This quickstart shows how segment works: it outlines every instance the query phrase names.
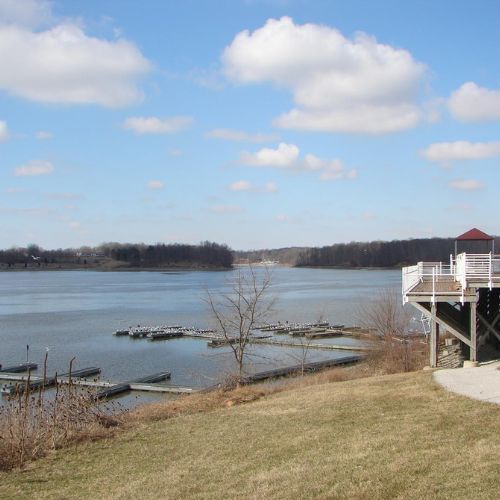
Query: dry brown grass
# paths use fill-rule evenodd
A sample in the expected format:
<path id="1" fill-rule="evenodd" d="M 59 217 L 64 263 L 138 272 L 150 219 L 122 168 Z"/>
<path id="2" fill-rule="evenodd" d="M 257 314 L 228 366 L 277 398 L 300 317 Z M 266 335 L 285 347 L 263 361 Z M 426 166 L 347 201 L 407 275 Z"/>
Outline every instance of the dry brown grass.
<path id="1" fill-rule="evenodd" d="M 500 460 L 500 407 L 449 394 L 434 384 L 429 372 L 385 376 L 335 383 L 325 383 L 281 392 L 244 405 L 226 406 L 211 411 L 141 424 L 111 439 L 83 445 L 76 449 L 62 450 L 35 463 L 26 471 L 0 475 L 0 498 L 217 498 L 433 498 L 497 498 L 497 466 Z M 239 395 L 245 400 L 247 387 Z"/>
<path id="2" fill-rule="evenodd" d="M 422 369 L 427 364 L 428 352 L 428 346 L 423 342 L 421 338 L 408 336 L 401 338 L 387 336 L 374 339 L 374 348 L 368 352 L 366 363 L 370 366 L 373 372 L 379 374 L 390 374 L 415 371 Z"/>
<path id="3" fill-rule="evenodd" d="M 119 432 L 136 427 L 137 424 L 214 411 L 218 409 L 251 402 L 271 394 L 305 386 L 345 380 L 369 375 L 370 371 L 361 367 L 337 368 L 302 377 L 290 377 L 275 383 L 265 383 L 252 386 L 248 385 L 198 393 L 181 397 L 177 400 L 141 406 L 129 412 L 117 410 L 110 412 L 110 408 L 96 402 L 93 391 L 82 390 L 71 385 L 59 384 L 52 395 L 48 395 L 46 390 L 26 391 L 25 388 L 6 400 L 5 404 L 0 410 L 0 470 L 8 470 L 25 466 L 29 462 L 40 458 L 52 451 L 73 445 L 115 436 Z"/>
<path id="4" fill-rule="evenodd" d="M 18 467 L 23 467 L 26 463 L 44 456 L 50 451 L 76 444 L 111 437 L 120 431 L 133 428 L 138 424 L 209 412 L 224 408 L 251 402 L 276 393 L 329 383 L 346 381 L 404 370 L 403 361 L 408 354 L 408 347 L 394 342 L 378 342 L 379 348 L 373 351 L 365 362 L 353 366 L 332 368 L 313 374 L 291 376 L 278 380 L 251 386 L 247 385 L 235 387 L 231 384 L 223 385 L 221 389 L 184 396 L 172 401 L 141 406 L 130 412 L 116 412 L 111 416 L 109 412 L 96 402 L 91 391 L 82 391 L 72 386 L 59 384 L 54 398 L 46 397 L 45 391 L 21 392 L 8 400 L 6 405 L 0 409 L 0 470 L 7 470 Z M 412 359 L 417 358 L 412 346 Z"/>
<path id="5" fill-rule="evenodd" d="M 330 368 L 315 373 L 302 375 L 298 374 L 275 380 L 253 385 L 245 385 L 234 387 L 230 384 L 225 388 L 204 392 L 181 396 L 173 401 L 163 402 L 141 406 L 128 413 L 125 419 L 125 423 L 128 427 L 141 423 L 149 422 L 214 411 L 223 408 L 248 403 L 270 395 L 306 387 L 310 387 L 328 383 L 341 382 L 388 373 L 377 363 L 363 362 L 352 366 Z"/>

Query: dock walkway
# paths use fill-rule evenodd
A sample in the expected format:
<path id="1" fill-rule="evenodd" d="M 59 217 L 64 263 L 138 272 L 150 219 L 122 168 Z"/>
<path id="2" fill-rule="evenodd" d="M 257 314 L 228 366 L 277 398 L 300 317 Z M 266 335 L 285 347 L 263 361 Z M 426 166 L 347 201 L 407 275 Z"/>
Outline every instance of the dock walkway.
<path id="1" fill-rule="evenodd" d="M 305 363 L 261 372 L 247 376 L 244 380 L 245 383 L 251 383 L 261 381 L 268 379 L 282 377 L 296 373 L 307 372 L 313 372 L 332 367 L 357 363 L 363 360 L 365 356 L 359 355 L 355 355 L 351 356 L 347 356 L 339 359 L 333 359 L 321 361 Z"/>

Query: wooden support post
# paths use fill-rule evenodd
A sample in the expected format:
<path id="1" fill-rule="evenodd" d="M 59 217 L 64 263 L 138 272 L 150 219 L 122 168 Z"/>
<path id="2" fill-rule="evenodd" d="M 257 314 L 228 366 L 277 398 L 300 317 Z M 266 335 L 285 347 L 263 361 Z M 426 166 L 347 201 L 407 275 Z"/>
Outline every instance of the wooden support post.
<path id="1" fill-rule="evenodd" d="M 470 343 L 470 361 L 477 361 L 477 312 L 476 310 L 477 306 L 477 302 L 470 302 Z"/>
<path id="2" fill-rule="evenodd" d="M 431 321 L 430 344 L 430 364 L 431 368 L 437 367 L 438 339 L 438 330 L 439 326 L 436 320 L 437 310 L 436 304 L 432 302 L 431 309 Z"/>

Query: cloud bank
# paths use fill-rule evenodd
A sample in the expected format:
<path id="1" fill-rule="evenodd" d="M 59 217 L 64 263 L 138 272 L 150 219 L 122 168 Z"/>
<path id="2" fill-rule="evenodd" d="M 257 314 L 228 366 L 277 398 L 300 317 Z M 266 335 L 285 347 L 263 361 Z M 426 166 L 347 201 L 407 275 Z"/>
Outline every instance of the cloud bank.
<path id="1" fill-rule="evenodd" d="M 137 85 L 138 80 L 151 70 L 152 66 L 135 45 L 125 39 L 109 40 L 88 36 L 77 22 L 70 20 L 53 23 L 49 2 L 30 0 L 23 2 L 16 0 L 2 0 L 0 9 L 0 89 L 12 95 L 39 102 L 65 104 L 94 104 L 110 107 L 125 106 L 141 100 L 142 94 Z M 51 26 L 43 30 L 36 30 L 35 26 L 51 21 Z"/>
<path id="2" fill-rule="evenodd" d="M 222 56 L 223 70 L 228 79 L 238 84 L 251 84 L 269 82 L 292 91 L 296 107 L 276 119 L 274 124 L 283 128 L 333 132 L 380 134 L 399 131 L 413 127 L 421 120 L 421 112 L 416 101 L 426 66 L 414 60 L 409 51 L 378 43 L 375 38 L 361 32 L 352 39 L 346 38 L 337 30 L 324 25 L 311 24 L 297 25 L 287 16 L 278 20 L 269 19 L 264 26 L 252 32 L 246 30 L 239 33 L 225 49 Z"/>

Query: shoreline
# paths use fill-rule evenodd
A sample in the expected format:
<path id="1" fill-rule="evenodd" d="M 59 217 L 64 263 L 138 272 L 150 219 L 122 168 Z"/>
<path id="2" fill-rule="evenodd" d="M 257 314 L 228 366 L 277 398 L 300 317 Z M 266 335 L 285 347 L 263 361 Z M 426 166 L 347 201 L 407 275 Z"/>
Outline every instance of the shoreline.
<path id="1" fill-rule="evenodd" d="M 193 271 L 230 271 L 234 270 L 234 266 L 229 268 L 223 267 L 185 266 L 173 266 L 151 267 L 121 267 L 77 266 L 66 266 L 48 267 L 34 267 L 4 268 L 0 268 L 0 273 L 5 272 L 39 272 L 48 271 L 52 272 L 65 271 L 85 271 L 108 272 L 167 272 L 178 271 L 182 272 Z"/>
<path id="2" fill-rule="evenodd" d="M 291 266 L 299 269 L 303 268 L 308 269 L 323 269 L 346 270 L 400 270 L 403 264 L 399 264 L 396 266 L 354 266 L 305 266 L 307 265 L 301 266 L 297 266 L 299 265 Z"/>
<path id="3" fill-rule="evenodd" d="M 232 271 L 238 268 L 249 266 L 245 264 L 236 263 L 229 267 L 213 266 L 215 267 L 192 265 L 194 266 L 175 266 L 145 267 L 135 266 L 131 267 L 121 266 L 99 266 L 67 265 L 16 267 L 9 268 L 0 267 L 0 273 L 5 272 L 24 272 L 29 271 L 33 272 L 48 271 L 88 271 L 111 272 L 165 272 L 180 271 L 184 272 L 191 271 Z M 280 264 L 276 266 L 269 266 L 269 268 L 276 267 L 284 267 L 300 269 L 351 270 L 365 270 L 369 271 L 386 270 L 399 270 L 401 266 L 385 267 L 372 267 L 364 266 L 360 267 L 352 266 L 300 266 L 289 264 Z M 253 264 L 255 268 L 266 267 Z"/>

